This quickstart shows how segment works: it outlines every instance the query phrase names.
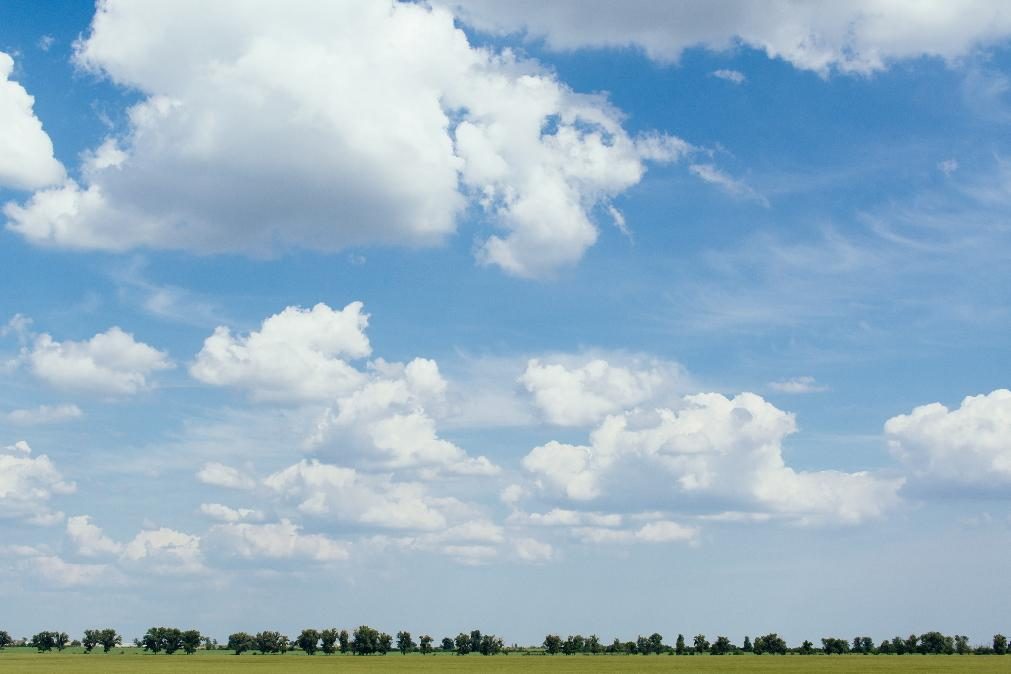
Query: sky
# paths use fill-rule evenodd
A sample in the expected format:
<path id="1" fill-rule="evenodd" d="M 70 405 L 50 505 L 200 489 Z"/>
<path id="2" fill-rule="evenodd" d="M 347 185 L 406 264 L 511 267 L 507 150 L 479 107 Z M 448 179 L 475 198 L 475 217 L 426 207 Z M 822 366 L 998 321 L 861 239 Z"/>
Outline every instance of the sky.
<path id="1" fill-rule="evenodd" d="M 791 643 L 828 636 L 885 638 L 937 629 L 983 642 L 1008 629 L 1007 551 L 1011 548 L 1011 269 L 1011 8 L 1002 2 L 765 2 L 576 1 L 495 3 L 478 0 L 299 2 L 13 2 L 0 4 L 0 627 L 17 635 L 113 625 L 130 640 L 152 625 L 191 626 L 222 640 L 232 631 L 362 625 L 442 637 L 477 628 L 513 643 L 539 643 L 547 632 L 633 638 L 638 634 L 783 635 Z"/>

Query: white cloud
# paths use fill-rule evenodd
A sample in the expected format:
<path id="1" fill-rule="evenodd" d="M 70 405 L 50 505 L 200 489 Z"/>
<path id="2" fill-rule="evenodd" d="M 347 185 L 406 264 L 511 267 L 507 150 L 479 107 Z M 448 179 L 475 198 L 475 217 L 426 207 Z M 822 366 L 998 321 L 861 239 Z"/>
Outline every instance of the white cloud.
<path id="1" fill-rule="evenodd" d="M 957 160 L 953 158 L 941 161 L 937 164 L 937 168 L 946 176 L 950 176 L 958 170 L 959 164 Z"/>
<path id="2" fill-rule="evenodd" d="M 443 509 L 457 505 L 450 499 L 440 499 L 430 496 L 423 484 L 411 482 L 396 482 L 384 476 L 364 475 L 353 469 L 320 462 L 316 460 L 304 460 L 265 478 L 264 484 L 281 497 L 299 502 L 299 510 L 305 514 L 338 518 L 342 520 L 386 528 L 429 530 L 443 529 L 447 524 L 447 514 Z"/>
<path id="3" fill-rule="evenodd" d="M 364 382 L 365 376 L 349 364 L 344 358 L 357 359 L 370 355 L 371 349 L 365 331 L 369 316 L 362 312 L 362 302 L 353 302 L 337 312 L 321 302 L 309 310 L 291 306 L 263 321 L 259 331 L 254 331 L 245 336 L 233 336 L 228 327 L 219 327 L 208 337 L 190 369 L 192 376 L 205 383 L 220 386 L 233 386 L 248 389 L 255 398 L 275 400 L 279 399 L 308 400 L 328 399 L 357 387 Z"/>
<path id="4" fill-rule="evenodd" d="M 34 100 L 20 84 L 9 79 L 13 71 L 14 61 L 8 53 L 0 52 L 0 186 L 26 190 L 37 189 L 61 182 L 64 178 L 64 167 L 55 159 L 52 142 L 33 111 Z"/>
<path id="5" fill-rule="evenodd" d="M 719 69 L 712 72 L 712 75 L 716 77 L 733 83 L 734 84 L 741 84 L 746 81 L 746 76 L 739 71 L 730 69 Z"/>
<path id="6" fill-rule="evenodd" d="M 444 4 L 460 7 L 463 20 L 482 30 L 512 32 L 526 31 L 530 38 L 544 38 L 548 46 L 561 51 L 586 47 L 640 47 L 652 58 L 662 62 L 677 61 L 684 50 L 697 47 L 723 51 L 743 44 L 763 51 L 771 58 L 781 58 L 798 68 L 825 74 L 832 70 L 867 74 L 884 68 L 894 61 L 929 56 L 955 61 L 982 46 L 1002 42 L 1011 32 L 1011 8 L 998 0 L 969 0 L 961 3 L 887 2 L 860 0 L 842 3 L 826 0 L 799 3 L 788 0 L 768 0 L 757 7 L 752 3 L 734 0 L 658 3 L 647 0 L 616 0 L 595 3 L 591 12 L 581 0 L 559 0 L 548 3 L 526 0 L 503 3 L 492 0 L 444 0 Z"/>
<path id="7" fill-rule="evenodd" d="M 624 530 L 594 527 L 583 527 L 574 529 L 573 534 L 584 542 L 593 543 L 645 543 L 649 544 L 672 543 L 693 543 L 697 540 L 700 530 L 696 527 L 685 526 L 675 522 L 666 520 L 662 520 L 648 523 L 635 530 Z"/>
<path id="8" fill-rule="evenodd" d="M 993 487 L 1011 485 L 1011 390 L 999 389 L 987 394 L 966 397 L 957 409 L 950 410 L 939 402 L 916 407 L 909 414 L 895 416 L 886 422 L 884 428 L 891 451 L 906 464 L 914 475 L 933 482 L 967 486 Z"/>
<path id="9" fill-rule="evenodd" d="M 122 556 L 124 561 L 140 564 L 158 573 L 175 574 L 202 573 L 205 569 L 203 563 L 200 542 L 200 537 L 163 527 L 156 529 L 143 530 L 124 546 Z"/>
<path id="10" fill-rule="evenodd" d="M 203 465 L 196 475 L 197 479 L 202 483 L 231 489 L 248 490 L 255 488 L 256 482 L 254 478 L 235 468 L 215 462 L 211 462 Z"/>
<path id="11" fill-rule="evenodd" d="M 136 339 L 116 326 L 103 333 L 99 333 L 87 341 L 78 342 L 70 341 L 58 342 L 45 333 L 36 336 L 30 350 L 26 352 L 25 357 L 35 376 L 56 388 L 116 395 L 134 394 L 151 386 L 149 378 L 152 373 L 174 367 L 166 354 Z"/>
<path id="12" fill-rule="evenodd" d="M 243 508 L 236 509 L 217 503 L 203 503 L 200 507 L 200 511 L 209 518 L 223 522 L 234 523 L 247 520 L 258 521 L 264 519 L 264 514 L 259 510 Z"/>
<path id="13" fill-rule="evenodd" d="M 897 503 L 903 479 L 882 477 L 867 472 L 797 471 L 785 465 L 781 450 L 783 438 L 796 431 L 794 418 L 752 393 L 742 393 L 732 399 L 713 393 L 686 396 L 680 409 L 659 409 L 651 413 L 628 413 L 608 417 L 591 435 L 589 447 L 551 442 L 533 449 L 521 463 L 544 487 L 576 501 L 591 501 L 605 495 L 623 497 L 646 507 L 687 507 L 702 498 L 709 508 L 714 501 L 745 504 L 756 510 L 780 514 L 805 523 L 822 522 L 855 523 L 878 516 Z"/>
<path id="14" fill-rule="evenodd" d="M 70 563 L 54 555 L 40 555 L 27 560 L 23 566 L 24 571 L 34 573 L 47 582 L 57 587 L 71 588 L 78 587 L 96 586 L 102 584 L 108 584 L 110 580 L 110 566 L 103 564 L 88 564 Z"/>
<path id="15" fill-rule="evenodd" d="M 815 378 L 810 376 L 799 376 L 788 379 L 768 383 L 769 388 L 777 392 L 789 394 L 804 394 L 828 391 L 828 387 L 818 384 Z"/>
<path id="16" fill-rule="evenodd" d="M 569 356 L 557 356 L 544 359 L 531 359 L 519 381 L 534 398 L 535 403 L 548 422 L 564 426 L 585 426 L 599 421 L 605 416 L 672 393 L 685 377 L 683 371 L 677 364 L 634 358 L 626 365 L 613 364 L 602 358 L 594 358 L 580 362 L 581 358 Z"/>
<path id="17" fill-rule="evenodd" d="M 318 534 L 303 534 L 298 526 L 283 518 L 279 523 L 260 524 L 236 523 L 217 525 L 211 529 L 210 535 L 220 544 L 225 546 L 239 556 L 252 559 L 301 559 L 319 562 L 329 562 L 345 560 L 349 557 L 349 550 L 346 544 Z"/>
<path id="18" fill-rule="evenodd" d="M 509 524 L 513 525 L 563 527 L 589 526 L 594 527 L 618 527 L 622 525 L 623 519 L 621 514 L 588 512 L 556 508 L 544 513 L 531 513 L 515 512 L 510 515 L 508 519 Z"/>
<path id="19" fill-rule="evenodd" d="M 5 418 L 9 423 L 17 425 L 39 425 L 59 423 L 83 418 L 83 413 L 77 405 L 71 404 L 63 404 L 54 406 L 43 405 L 30 409 L 17 409 L 7 413 Z"/>
<path id="20" fill-rule="evenodd" d="M 762 205 L 768 207 L 770 202 L 764 196 L 745 183 L 731 177 L 712 164 L 700 164 L 691 164 L 689 170 L 703 181 L 717 186 L 732 196 L 757 202 Z"/>
<path id="21" fill-rule="evenodd" d="M 540 563 L 550 561 L 554 558 L 554 549 L 550 544 L 531 538 L 521 538 L 515 541 L 514 546 L 515 553 L 518 558 L 526 562 L 535 563 Z"/>
<path id="22" fill-rule="evenodd" d="M 22 519 L 41 525 L 51 525 L 62 521 L 63 513 L 49 510 L 49 504 L 53 496 L 73 493 L 76 488 L 73 482 L 65 481 L 48 456 L 31 457 L 31 447 L 25 441 L 21 441 L 0 451 L 0 518 L 11 518 Z"/>
<path id="23" fill-rule="evenodd" d="M 7 204 L 8 226 L 36 244 L 117 250 L 140 246 L 260 254 L 291 245 L 329 251 L 360 244 L 432 245 L 450 236 L 469 205 L 478 205 L 503 234 L 491 236 L 478 246 L 478 259 L 520 276 L 540 276 L 578 260 L 599 234 L 590 213 L 642 179 L 645 161 L 673 161 L 685 151 L 683 140 L 661 137 L 632 138 L 621 126 L 622 115 L 601 96 L 575 94 L 549 71 L 510 52 L 472 47 L 448 11 L 418 3 L 366 0 L 328 4 L 301 2 L 253 7 L 239 0 L 206 4 L 193 0 L 145 5 L 115 0 L 99 4 L 90 34 L 78 43 L 76 63 L 147 96 L 129 110 L 129 130 L 85 157 L 80 180 L 36 193 L 25 205 Z"/>
<path id="24" fill-rule="evenodd" d="M 82 515 L 68 518 L 66 528 L 68 536 L 75 545 L 78 553 L 85 556 L 92 557 L 107 555 L 118 555 L 123 552 L 124 546 L 106 536 L 101 528 L 91 523 L 89 515 Z"/>

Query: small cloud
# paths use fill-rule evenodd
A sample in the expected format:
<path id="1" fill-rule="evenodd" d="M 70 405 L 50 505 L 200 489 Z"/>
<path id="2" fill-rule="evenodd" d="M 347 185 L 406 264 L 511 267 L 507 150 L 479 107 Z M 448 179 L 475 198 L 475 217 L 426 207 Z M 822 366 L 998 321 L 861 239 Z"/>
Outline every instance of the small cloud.
<path id="1" fill-rule="evenodd" d="M 52 35 L 45 35 L 40 37 L 37 43 L 38 48 L 44 52 L 48 52 L 53 45 L 56 41 Z"/>
<path id="2" fill-rule="evenodd" d="M 612 219 L 614 225 L 624 236 L 630 240 L 633 238 L 631 233 L 627 226 L 624 215 L 616 208 L 613 205 L 607 204 L 607 210 Z"/>
<path id="3" fill-rule="evenodd" d="M 742 73 L 740 71 L 728 69 L 720 69 L 710 73 L 715 77 L 731 82 L 738 85 L 746 81 L 746 76 Z"/>
<path id="4" fill-rule="evenodd" d="M 83 411 L 75 404 L 65 404 L 54 406 L 44 405 L 30 409 L 17 409 L 10 412 L 6 415 L 6 420 L 12 424 L 21 425 L 40 425 L 57 423 L 79 419 L 83 416 Z"/>
<path id="5" fill-rule="evenodd" d="M 348 259 L 349 263 L 355 266 L 362 266 L 367 262 L 367 258 L 363 255 L 354 253 L 348 254 Z"/>
<path id="6" fill-rule="evenodd" d="M 729 194 L 735 197 L 754 201 L 766 207 L 770 206 L 768 199 L 745 183 L 731 177 L 712 164 L 693 164 L 688 168 L 692 173 L 705 182 L 718 186 Z"/>
<path id="7" fill-rule="evenodd" d="M 953 158 L 938 162 L 937 167 L 945 176 L 949 176 L 958 170 L 959 164 L 957 160 Z"/>
<path id="8" fill-rule="evenodd" d="M 789 394 L 803 394 L 821 392 L 827 391 L 829 387 L 818 384 L 813 376 L 802 376 L 769 383 L 768 387 L 777 392 Z"/>

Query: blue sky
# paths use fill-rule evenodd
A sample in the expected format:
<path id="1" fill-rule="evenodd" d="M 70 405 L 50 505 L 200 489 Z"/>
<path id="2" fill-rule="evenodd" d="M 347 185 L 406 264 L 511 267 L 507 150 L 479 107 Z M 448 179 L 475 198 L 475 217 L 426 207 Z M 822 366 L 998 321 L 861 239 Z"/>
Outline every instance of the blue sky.
<path id="1" fill-rule="evenodd" d="M 1002 592 L 1011 533 L 1011 394 L 1008 389 L 1009 269 L 1011 12 L 998 3 L 968 2 L 939 7 L 773 3 L 758 17 L 743 3 L 487 3 L 474 1 L 425 5 L 350 2 L 332 6 L 165 3 L 10 3 L 0 9 L 0 325 L 0 570 L 10 632 L 114 625 L 131 638 L 153 623 L 196 627 L 221 639 L 230 631 L 363 623 L 442 636 L 477 627 L 518 643 L 539 642 L 547 631 L 633 637 L 639 633 L 784 634 L 791 642 L 831 635 L 888 637 L 936 628 L 982 641 L 1007 627 Z"/>

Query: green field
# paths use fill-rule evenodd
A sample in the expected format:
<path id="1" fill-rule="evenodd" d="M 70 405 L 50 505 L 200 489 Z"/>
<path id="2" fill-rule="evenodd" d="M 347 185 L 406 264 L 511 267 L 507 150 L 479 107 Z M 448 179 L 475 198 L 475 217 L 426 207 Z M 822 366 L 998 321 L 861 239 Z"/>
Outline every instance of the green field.
<path id="1" fill-rule="evenodd" d="M 515 654 L 490 657 L 441 655 L 423 657 L 419 655 L 396 655 L 363 657 L 287 654 L 282 656 L 234 655 L 224 652 L 199 652 L 193 655 L 154 655 L 128 649 L 107 654 L 52 653 L 38 654 L 23 648 L 0 652 L 0 672 L 233 672 L 250 671 L 273 672 L 286 671 L 411 672 L 474 671 L 507 672 L 819 672 L 845 673 L 852 672 L 1011 672 L 1011 657 L 989 656 L 697 656 L 527 656 Z"/>

